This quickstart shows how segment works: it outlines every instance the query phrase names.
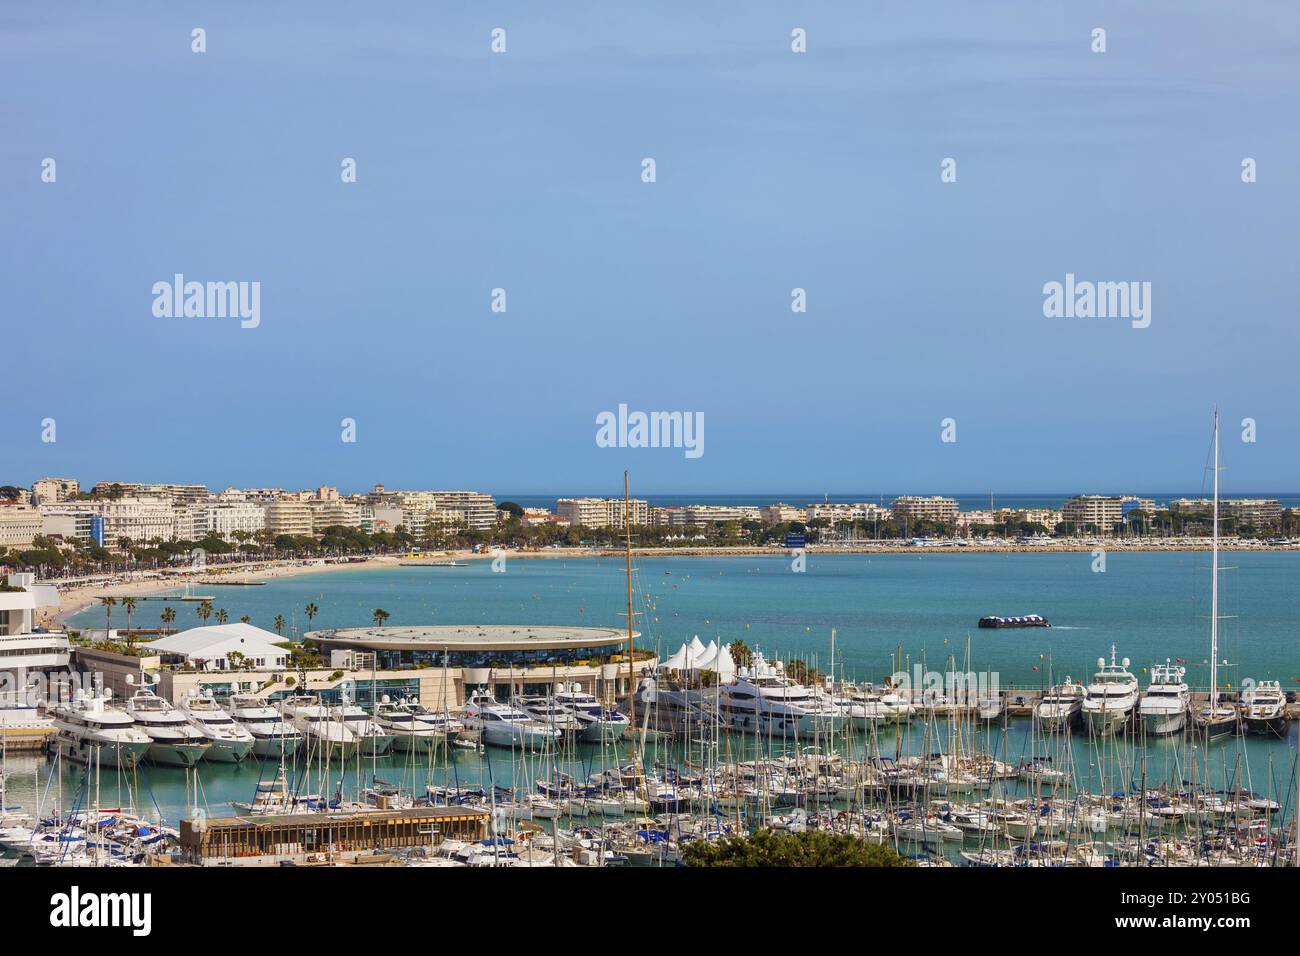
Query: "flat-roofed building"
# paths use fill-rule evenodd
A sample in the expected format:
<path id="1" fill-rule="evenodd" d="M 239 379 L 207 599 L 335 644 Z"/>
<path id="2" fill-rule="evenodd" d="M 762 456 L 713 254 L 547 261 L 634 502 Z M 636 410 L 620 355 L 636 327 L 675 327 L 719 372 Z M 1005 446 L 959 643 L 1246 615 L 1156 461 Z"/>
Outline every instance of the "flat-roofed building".
<path id="1" fill-rule="evenodd" d="M 807 518 L 806 510 L 783 503 L 774 503 L 760 508 L 761 519 L 769 526 L 791 522 L 805 522 Z"/>
<path id="2" fill-rule="evenodd" d="M 265 529 L 276 535 L 306 536 L 313 534 L 313 520 L 311 507 L 304 501 L 280 499 L 268 502 L 265 506 Z"/>
<path id="3" fill-rule="evenodd" d="M 78 479 L 54 478 L 42 478 L 33 483 L 32 490 L 37 504 L 50 503 L 55 503 L 66 500 L 80 494 L 80 485 Z"/>
<path id="4" fill-rule="evenodd" d="M 312 534 L 321 535 L 327 527 L 336 526 L 360 528 L 362 523 L 359 509 L 355 506 L 338 501 L 325 499 L 307 503 L 312 516 Z"/>
<path id="5" fill-rule="evenodd" d="M 1103 533 L 1111 533 L 1115 525 L 1122 521 L 1124 497 L 1120 496 L 1080 495 L 1071 498 L 1064 503 L 1062 510 L 1063 520 L 1081 529 L 1087 526 L 1094 526 Z"/>
<path id="6" fill-rule="evenodd" d="M 1220 499 L 1220 516 L 1233 518 L 1241 522 L 1257 526 L 1276 524 L 1280 521 L 1282 509 L 1277 499 L 1260 499 Z M 1213 510 L 1213 499 L 1188 499 L 1184 498 L 1169 501 L 1169 511 L 1183 515 L 1211 515 Z"/>
<path id="7" fill-rule="evenodd" d="M 955 524 L 958 511 L 958 506 L 955 499 L 939 496 L 901 496 L 892 502 L 891 510 L 894 517 L 911 521 L 922 520 Z"/>
<path id="8" fill-rule="evenodd" d="M 570 524 L 590 528 L 622 527 L 625 522 L 625 500 L 620 498 L 563 498 L 556 501 L 556 513 Z M 641 526 L 649 524 L 649 506 L 647 501 L 639 499 L 630 499 L 631 524 Z"/>
<path id="9" fill-rule="evenodd" d="M 42 529 L 41 533 L 46 536 L 61 538 L 65 541 L 77 540 L 86 541 L 92 540 L 98 514 L 97 510 L 70 503 L 44 505 L 40 507 Z"/>
<path id="10" fill-rule="evenodd" d="M 756 506 L 710 505 L 689 505 L 684 508 L 686 525 L 697 526 L 707 525 L 719 522 L 728 522 L 761 521 L 761 510 Z"/>
<path id="11" fill-rule="evenodd" d="M 120 497 L 163 499 L 169 501 L 198 502 L 207 500 L 210 496 L 208 486 L 197 484 L 108 482 L 96 482 L 91 493 L 98 495 L 116 495 Z"/>
<path id="12" fill-rule="evenodd" d="M 0 547 L 13 548 L 26 548 L 33 544 L 36 537 L 44 534 L 41 510 L 33 505 L 10 503 L 0 503 Z"/>

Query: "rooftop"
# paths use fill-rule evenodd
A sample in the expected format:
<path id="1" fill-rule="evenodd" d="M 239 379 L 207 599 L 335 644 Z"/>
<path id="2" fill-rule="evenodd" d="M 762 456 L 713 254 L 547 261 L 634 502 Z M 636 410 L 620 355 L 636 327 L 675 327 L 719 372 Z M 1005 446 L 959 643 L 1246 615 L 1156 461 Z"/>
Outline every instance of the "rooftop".
<path id="1" fill-rule="evenodd" d="M 387 649 L 419 647 L 456 650 L 483 649 L 517 650 L 539 648 L 587 647 L 625 642 L 628 638 L 625 630 L 607 627 L 534 626 L 514 625 L 443 625 L 439 626 L 406 626 L 336 629 L 311 632 L 304 636 L 308 639 Z"/>

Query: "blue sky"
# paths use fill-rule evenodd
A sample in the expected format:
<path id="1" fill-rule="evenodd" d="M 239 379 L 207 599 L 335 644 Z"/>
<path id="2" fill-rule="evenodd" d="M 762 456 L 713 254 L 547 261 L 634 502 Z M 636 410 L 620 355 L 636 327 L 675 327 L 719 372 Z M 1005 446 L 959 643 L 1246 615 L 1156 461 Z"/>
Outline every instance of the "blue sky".
<path id="1" fill-rule="evenodd" d="M 792 4 L 422 3 L 276 5 L 176 3 L 9 5 L 0 16 L 0 266 L 6 403 L 0 419 L 0 484 L 46 476 L 290 486 L 476 487 L 496 491 L 619 490 L 624 467 L 642 493 L 897 490 L 1089 491 L 1200 487 L 1212 406 L 1223 408 L 1229 488 L 1284 490 L 1300 486 L 1295 390 L 1300 174 L 1300 8 L 1258 0 L 1241 9 L 1210 3 Z M 180 272 L 190 279 L 261 281 L 261 326 L 153 317 L 151 286 Z M 1044 318 L 1042 285 L 1070 273 L 1093 280 L 1152 282 L 1152 324 Z M 597 448 L 595 415 L 618 407 L 703 412 L 707 452 L 691 461 L 679 450 Z M 807 29 L 809 53 L 790 53 L 791 28 Z M 1237 441 L 1242 417 L 1258 421 L 1256 444 Z M 939 182 L 942 158 L 957 158 L 958 182 Z M 190 52 L 191 28 L 206 28 L 208 53 Z M 1242 157 L 1258 161 L 1258 183 L 1240 182 Z M 358 160 L 358 183 L 340 182 L 342 158 Z M 790 312 L 791 288 L 807 289 L 808 312 Z M 492 28 L 507 29 L 507 53 L 489 52 Z M 1090 30 L 1107 29 L 1107 53 L 1090 52 Z M 57 159 L 57 183 L 40 182 L 42 158 Z M 957 443 L 939 442 L 944 417 L 957 419 Z M 357 420 L 357 443 L 339 441 L 342 418 Z M 489 311 L 494 287 L 507 289 L 507 313 Z M 640 182 L 645 156 L 656 159 L 658 182 Z M 57 442 L 40 442 L 45 417 L 57 420 Z"/>

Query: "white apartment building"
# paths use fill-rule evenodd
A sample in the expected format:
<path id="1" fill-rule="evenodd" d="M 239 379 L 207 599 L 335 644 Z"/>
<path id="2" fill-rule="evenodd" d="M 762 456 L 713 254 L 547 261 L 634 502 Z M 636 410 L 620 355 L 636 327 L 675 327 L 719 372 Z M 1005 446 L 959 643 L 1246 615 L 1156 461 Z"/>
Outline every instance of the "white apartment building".
<path id="1" fill-rule="evenodd" d="M 32 488 L 36 504 L 55 503 L 76 496 L 81 492 L 78 479 L 52 478 L 42 478 L 33 483 Z"/>
<path id="2" fill-rule="evenodd" d="M 268 502 L 264 508 L 266 530 L 276 535 L 309 536 L 313 531 L 313 519 L 311 506 L 304 501 L 282 499 Z"/>
<path id="3" fill-rule="evenodd" d="M 624 498 L 563 498 L 556 501 L 556 513 L 570 524 L 590 528 L 622 527 L 625 523 L 626 508 Z M 630 499 L 630 520 L 633 525 L 646 526 L 649 522 L 649 506 L 647 501 L 639 499 Z"/>
<path id="4" fill-rule="evenodd" d="M 0 547 L 11 548 L 31 547 L 35 537 L 43 534 L 43 523 L 40 509 L 34 506 L 22 504 L 0 504 Z"/>
<path id="5" fill-rule="evenodd" d="M 440 512 L 449 512 L 460 516 L 466 526 L 472 530 L 489 530 L 496 526 L 496 503 L 491 495 L 469 491 L 436 491 L 431 493 L 434 497 L 435 509 Z"/>
<path id="6" fill-rule="evenodd" d="M 857 503 L 810 503 L 805 510 L 808 522 L 820 518 L 825 518 L 833 524 L 860 521 L 889 520 L 893 513 L 889 508 L 873 503 L 861 502 Z"/>
<path id="7" fill-rule="evenodd" d="M 1276 523 L 1280 520 L 1282 510 L 1279 501 L 1275 499 L 1220 499 L 1220 517 L 1228 516 L 1244 522 L 1258 526 Z M 1175 513 L 1188 514 L 1211 515 L 1213 510 L 1213 499 L 1177 499 L 1169 502 L 1169 510 Z"/>
<path id="8" fill-rule="evenodd" d="M 120 491 L 122 497 L 163 499 L 168 501 L 197 502 L 206 501 L 211 495 L 206 485 L 192 484 L 108 482 L 96 482 L 91 493 L 103 495 L 110 494 L 115 490 Z"/>
<path id="9" fill-rule="evenodd" d="M 1088 525 L 1094 526 L 1103 533 L 1110 533 L 1116 524 L 1123 520 L 1123 504 L 1125 499 L 1121 496 L 1079 495 L 1071 498 L 1065 502 L 1062 509 L 1063 521 L 1072 523 L 1078 528 Z"/>
<path id="10" fill-rule="evenodd" d="M 60 537 L 65 541 L 76 540 L 89 541 L 93 539 L 94 520 L 99 512 L 71 501 L 69 503 L 44 505 L 40 507 L 43 535 Z"/>
<path id="11" fill-rule="evenodd" d="M 320 535 L 329 526 L 361 527 L 361 519 L 360 510 L 354 505 L 342 503 L 337 498 L 316 500 L 308 503 L 312 518 L 312 534 Z"/>
<path id="12" fill-rule="evenodd" d="M 212 502 L 194 509 L 202 516 L 202 533 L 200 537 L 209 534 L 214 534 L 228 541 L 234 540 L 236 532 L 252 534 L 265 528 L 265 510 L 262 505 L 252 502 Z"/>
<path id="13" fill-rule="evenodd" d="M 950 523 L 955 523 L 958 510 L 956 499 L 939 496 L 901 496 L 892 502 L 892 513 L 894 517 L 910 520 L 925 520 Z"/>
<path id="14" fill-rule="evenodd" d="M 170 541 L 177 536 L 173 505 L 169 500 L 142 497 L 98 501 L 93 503 L 102 521 L 104 547 L 116 548 L 123 537 L 136 544 L 154 540 Z"/>
<path id="15" fill-rule="evenodd" d="M 756 506 L 706 505 L 690 505 L 683 508 L 686 525 L 698 526 L 721 522 L 735 521 L 740 522 L 761 520 L 761 510 Z"/>

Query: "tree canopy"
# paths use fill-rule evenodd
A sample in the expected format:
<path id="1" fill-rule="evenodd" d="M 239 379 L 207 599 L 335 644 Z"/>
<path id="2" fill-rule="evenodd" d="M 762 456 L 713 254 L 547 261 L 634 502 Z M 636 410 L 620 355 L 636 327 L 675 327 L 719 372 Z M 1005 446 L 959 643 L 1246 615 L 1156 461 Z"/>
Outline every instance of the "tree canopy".
<path id="1" fill-rule="evenodd" d="M 777 834 L 770 830 L 761 830 L 749 837 L 728 837 L 716 842 L 696 841 L 688 844 L 683 851 L 683 863 L 693 867 L 907 867 L 915 864 L 890 847 L 865 841 L 855 836 L 813 830 L 801 833 Z"/>

